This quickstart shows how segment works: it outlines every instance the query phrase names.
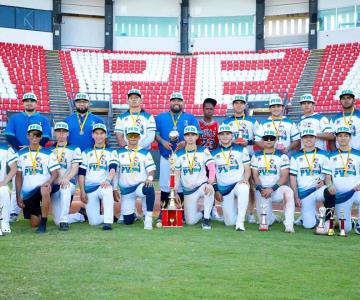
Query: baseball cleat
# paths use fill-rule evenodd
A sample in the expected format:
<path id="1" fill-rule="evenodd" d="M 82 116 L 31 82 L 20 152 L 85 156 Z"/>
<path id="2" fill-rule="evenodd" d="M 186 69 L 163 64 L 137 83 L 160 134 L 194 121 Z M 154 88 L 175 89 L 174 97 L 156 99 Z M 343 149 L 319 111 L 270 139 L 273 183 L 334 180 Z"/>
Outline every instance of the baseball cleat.
<path id="1" fill-rule="evenodd" d="M 360 224 L 358 223 L 356 223 L 354 229 L 356 234 L 360 235 Z"/>
<path id="2" fill-rule="evenodd" d="M 291 226 L 286 226 L 285 228 L 285 232 L 288 233 L 295 233 L 295 231 L 293 225 L 289 225 Z"/>
<path id="3" fill-rule="evenodd" d="M 69 229 L 69 224 L 65 222 L 60 222 L 59 226 L 59 230 L 62 231 L 68 231 Z"/>
<path id="4" fill-rule="evenodd" d="M 104 223 L 102 229 L 102 230 L 107 231 L 112 230 L 112 225 L 108 223 Z"/>
<path id="5" fill-rule="evenodd" d="M 2 224 L 1 228 L 2 232 L 6 234 L 11 233 L 11 231 L 10 224 L 7 222 L 2 222 Z"/>
<path id="6" fill-rule="evenodd" d="M 210 230 L 211 228 L 211 223 L 210 219 L 205 219 L 204 217 L 202 225 L 202 229 L 206 230 Z"/>
<path id="7" fill-rule="evenodd" d="M 244 222 L 237 222 L 236 225 L 235 229 L 238 231 L 245 231 L 245 229 Z"/>
<path id="8" fill-rule="evenodd" d="M 9 221 L 12 223 L 19 221 L 18 220 L 18 215 L 14 213 L 12 213 L 11 215 L 10 213 L 10 217 Z"/>
<path id="9" fill-rule="evenodd" d="M 211 213 L 211 219 L 214 220 L 221 222 L 225 221 L 223 220 L 225 219 L 221 216 L 219 214 L 215 206 L 214 206 Z"/>
<path id="10" fill-rule="evenodd" d="M 46 225 L 40 224 L 36 231 L 37 234 L 42 234 L 46 232 Z"/>
<path id="11" fill-rule="evenodd" d="M 255 214 L 248 214 L 247 218 L 247 222 L 250 224 L 256 224 L 256 219 L 254 215 Z"/>
<path id="12" fill-rule="evenodd" d="M 153 226 L 152 221 L 153 223 L 152 217 L 145 216 L 144 227 L 145 230 L 152 230 L 153 228 Z"/>
<path id="13" fill-rule="evenodd" d="M 301 226 L 303 223 L 301 216 L 301 215 L 294 221 L 294 225 L 299 226 Z"/>

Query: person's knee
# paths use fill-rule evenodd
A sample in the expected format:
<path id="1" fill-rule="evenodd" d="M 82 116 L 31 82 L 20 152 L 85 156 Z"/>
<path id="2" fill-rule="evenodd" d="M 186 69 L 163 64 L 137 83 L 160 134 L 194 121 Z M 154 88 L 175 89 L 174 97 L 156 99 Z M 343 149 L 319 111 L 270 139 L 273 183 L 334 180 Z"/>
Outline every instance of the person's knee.
<path id="1" fill-rule="evenodd" d="M 134 223 L 135 218 L 135 214 L 133 213 L 129 215 L 125 215 L 123 216 L 124 218 L 124 224 L 126 225 L 130 225 Z"/>
<path id="2" fill-rule="evenodd" d="M 39 216 L 31 215 L 30 216 L 29 222 L 32 228 L 33 227 L 38 227 L 40 224 L 41 218 Z"/>

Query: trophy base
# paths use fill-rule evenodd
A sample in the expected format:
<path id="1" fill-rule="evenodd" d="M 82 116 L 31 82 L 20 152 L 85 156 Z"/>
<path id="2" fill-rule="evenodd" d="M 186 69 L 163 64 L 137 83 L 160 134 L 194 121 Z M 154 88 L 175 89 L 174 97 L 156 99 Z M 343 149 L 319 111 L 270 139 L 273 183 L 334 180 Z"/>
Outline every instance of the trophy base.
<path id="1" fill-rule="evenodd" d="M 329 236 L 334 236 L 335 234 L 334 230 L 333 229 L 329 229 L 328 233 L 326 234 Z"/>
<path id="2" fill-rule="evenodd" d="M 347 235 L 344 230 L 344 232 L 341 231 L 338 235 L 338 236 L 343 237 L 347 237 Z"/>
<path id="3" fill-rule="evenodd" d="M 266 225 L 260 225 L 259 227 L 259 231 L 269 231 L 269 227 Z"/>
<path id="4" fill-rule="evenodd" d="M 183 227 L 183 209 L 162 209 L 162 227 Z"/>

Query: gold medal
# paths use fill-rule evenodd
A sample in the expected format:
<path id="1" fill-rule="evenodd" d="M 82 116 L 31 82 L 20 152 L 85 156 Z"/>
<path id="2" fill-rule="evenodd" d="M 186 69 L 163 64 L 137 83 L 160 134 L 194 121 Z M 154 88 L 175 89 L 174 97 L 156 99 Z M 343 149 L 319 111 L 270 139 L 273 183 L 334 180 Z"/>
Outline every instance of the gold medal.
<path id="1" fill-rule="evenodd" d="M 37 162 L 36 160 L 38 155 L 41 148 L 41 146 L 39 146 L 37 150 L 34 158 L 33 159 L 32 152 L 29 147 L 29 155 L 31 162 L 32 166 L 32 170 L 31 175 L 36 175 L 36 166 Z"/>
<path id="2" fill-rule="evenodd" d="M 105 148 L 105 143 L 102 148 L 102 150 L 99 157 L 97 154 L 97 152 L 95 144 L 93 148 L 96 160 L 96 166 L 97 164 L 96 170 L 99 171 L 100 169 L 100 163 L 101 163 L 100 161 L 104 152 Z"/>
<path id="3" fill-rule="evenodd" d="M 81 129 L 80 131 L 80 135 L 84 135 L 84 133 Z"/>
<path id="4" fill-rule="evenodd" d="M 344 162 L 342 155 L 342 151 L 339 149 L 338 148 L 338 153 L 341 159 L 344 169 L 344 177 L 348 177 L 349 174 L 348 173 L 349 160 L 351 152 L 351 148 L 349 146 L 349 148 L 346 161 Z"/>
<path id="5" fill-rule="evenodd" d="M 77 117 L 80 130 L 80 135 L 84 135 L 84 133 L 83 129 L 87 120 L 89 113 L 90 112 L 86 112 L 86 115 L 82 123 L 79 115 L 78 113 L 77 116 Z"/>

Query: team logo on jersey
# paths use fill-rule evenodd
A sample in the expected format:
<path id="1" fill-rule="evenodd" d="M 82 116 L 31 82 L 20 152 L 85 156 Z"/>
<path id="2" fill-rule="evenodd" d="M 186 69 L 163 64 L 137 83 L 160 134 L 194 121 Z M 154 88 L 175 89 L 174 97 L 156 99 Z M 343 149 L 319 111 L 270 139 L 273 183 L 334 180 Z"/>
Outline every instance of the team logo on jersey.
<path id="1" fill-rule="evenodd" d="M 25 174 L 23 175 L 38 175 L 36 174 L 42 175 L 44 171 L 43 170 L 43 165 L 40 157 L 37 157 L 36 160 L 36 165 L 34 169 L 32 166 L 26 166 L 25 169 Z"/>

